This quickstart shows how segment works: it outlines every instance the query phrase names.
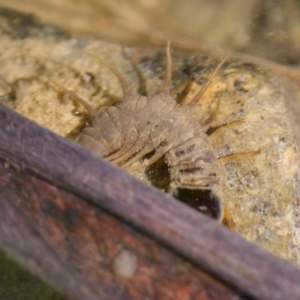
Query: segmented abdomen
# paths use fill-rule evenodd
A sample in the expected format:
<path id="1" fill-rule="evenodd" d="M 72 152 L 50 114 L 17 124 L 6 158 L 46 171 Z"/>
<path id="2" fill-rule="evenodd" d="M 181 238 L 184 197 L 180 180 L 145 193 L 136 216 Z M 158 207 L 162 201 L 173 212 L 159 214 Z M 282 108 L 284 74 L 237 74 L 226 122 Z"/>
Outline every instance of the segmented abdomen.
<path id="1" fill-rule="evenodd" d="M 189 128 L 194 134 L 193 138 L 187 140 L 182 144 L 178 145 L 167 153 L 166 154 L 165 158 L 168 165 L 170 174 L 172 181 L 172 188 L 178 188 L 176 187 L 195 189 L 208 189 L 218 183 L 218 162 L 205 133 L 197 132 L 197 128 L 193 130 Z"/>
<path id="2" fill-rule="evenodd" d="M 210 143 L 191 106 L 179 106 L 168 93 L 161 93 L 151 98 L 136 95 L 126 97 L 117 105 L 101 110 L 98 116 L 92 120 L 92 126 L 84 128 L 78 142 L 90 150 L 118 164 L 122 167 L 138 158 L 142 167 L 141 157 L 154 151 L 154 156 L 163 156 L 169 168 L 173 188 L 181 187 L 192 188 L 210 188 L 218 182 L 217 176 L 218 168 L 217 159 Z"/>

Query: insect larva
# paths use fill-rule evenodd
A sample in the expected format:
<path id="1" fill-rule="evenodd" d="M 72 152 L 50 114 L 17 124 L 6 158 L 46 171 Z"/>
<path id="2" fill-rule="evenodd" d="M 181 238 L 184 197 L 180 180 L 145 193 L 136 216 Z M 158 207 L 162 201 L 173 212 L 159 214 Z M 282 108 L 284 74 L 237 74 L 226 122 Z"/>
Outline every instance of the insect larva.
<path id="1" fill-rule="evenodd" d="M 260 151 L 237 154 L 217 159 L 215 152 L 210 142 L 212 136 L 216 137 L 226 129 L 244 122 L 238 121 L 218 127 L 208 139 L 206 132 L 208 125 L 215 117 L 220 103 L 218 102 L 214 113 L 201 122 L 195 112 L 199 101 L 216 72 L 220 69 L 226 58 L 217 67 L 204 86 L 196 96 L 186 97 L 178 104 L 170 94 L 170 89 L 172 77 L 170 47 L 167 51 L 167 58 L 168 62 L 166 76 L 162 91 L 151 97 L 144 97 L 130 90 L 121 73 L 114 67 L 98 58 L 104 64 L 118 77 L 124 93 L 122 101 L 110 107 L 103 107 L 99 110 L 92 107 L 74 91 L 68 90 L 47 76 L 41 76 L 37 78 L 45 84 L 58 87 L 63 99 L 68 99 L 81 104 L 92 118 L 89 126 L 84 129 L 77 139 L 80 144 L 110 161 L 119 165 L 125 169 L 131 170 L 140 169 L 140 173 L 133 175 L 147 176 L 147 180 L 162 189 L 171 193 L 177 198 L 199 210 L 216 218 L 220 217 L 222 211 L 227 207 L 223 208 L 220 199 L 211 192 L 214 185 L 218 184 L 218 166 L 220 162 L 227 163 L 257 154 Z M 94 74 L 82 72 L 71 66 L 48 59 L 52 62 L 61 64 L 71 69 L 82 82 L 82 84 L 94 85 Z M 18 90 L 13 88 L 9 95 L 14 96 Z M 102 89 L 96 85 L 97 91 Z M 36 59 L 39 64 L 40 59 Z"/>
<path id="2" fill-rule="evenodd" d="M 116 68 L 104 62 L 107 67 L 118 77 L 123 90 L 124 96 L 121 102 L 113 106 L 100 109 L 93 117 L 89 126 L 83 129 L 78 141 L 82 146 L 116 164 L 125 169 L 131 169 L 144 168 L 152 164 L 162 157 L 168 165 L 171 181 L 170 191 L 174 191 L 177 187 L 192 189 L 211 189 L 218 181 L 218 161 L 213 148 L 206 134 L 193 109 L 204 90 L 200 91 L 187 105 L 179 105 L 170 94 L 171 76 L 172 78 L 170 47 L 167 46 L 167 58 L 168 62 L 167 73 L 162 91 L 152 97 L 141 96 L 128 89 L 126 81 Z M 78 101 L 87 106 L 84 100 L 75 95 L 67 92 L 65 96 L 72 100 Z"/>

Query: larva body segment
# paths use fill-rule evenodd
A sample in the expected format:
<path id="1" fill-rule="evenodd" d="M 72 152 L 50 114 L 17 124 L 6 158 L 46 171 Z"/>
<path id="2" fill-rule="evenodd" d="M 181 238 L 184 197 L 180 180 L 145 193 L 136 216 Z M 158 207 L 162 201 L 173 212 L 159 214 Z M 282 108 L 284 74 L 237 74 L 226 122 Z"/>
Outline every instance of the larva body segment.
<path id="1" fill-rule="evenodd" d="M 171 191 L 177 188 L 200 189 L 208 189 L 218 183 L 218 165 L 217 158 L 206 134 L 193 109 L 194 104 L 182 106 L 178 104 L 166 90 L 150 98 L 145 97 L 132 93 L 126 95 L 122 101 L 114 106 L 101 109 L 97 116 L 92 119 L 91 126 L 84 129 L 78 141 L 84 147 L 117 164 L 124 168 L 134 168 L 148 166 L 163 156 L 169 168 L 171 183 Z M 147 160 L 142 160 L 149 153 L 154 154 Z"/>

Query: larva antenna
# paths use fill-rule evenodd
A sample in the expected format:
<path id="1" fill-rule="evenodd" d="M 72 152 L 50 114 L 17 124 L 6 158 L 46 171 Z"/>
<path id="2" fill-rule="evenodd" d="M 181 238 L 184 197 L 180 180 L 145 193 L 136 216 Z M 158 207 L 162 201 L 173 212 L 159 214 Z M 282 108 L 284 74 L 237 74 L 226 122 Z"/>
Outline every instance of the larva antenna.
<path id="1" fill-rule="evenodd" d="M 212 74 L 210 76 L 208 80 L 204 86 L 203 87 L 190 102 L 191 103 L 195 103 L 199 101 L 207 89 L 210 84 L 212 80 L 224 64 L 227 60 L 230 54 L 228 54 L 219 64 Z"/>
<path id="2" fill-rule="evenodd" d="M 71 100 L 71 101 L 80 103 L 87 111 L 90 117 L 96 117 L 97 115 L 97 110 L 96 110 L 86 101 L 79 96 L 73 91 L 71 91 L 67 89 L 63 86 L 61 85 L 57 82 L 53 80 L 43 76 L 39 77 L 38 80 L 47 84 L 48 86 L 50 82 L 51 83 L 55 85 L 61 90 L 63 91 L 63 95 L 62 96 L 63 100 Z"/>
<path id="3" fill-rule="evenodd" d="M 168 40 L 166 49 L 167 63 L 167 69 L 164 83 L 163 87 L 163 91 L 168 92 L 170 91 L 172 76 L 172 60 L 170 46 L 170 40 Z"/>
<path id="4" fill-rule="evenodd" d="M 87 54 L 96 58 L 100 61 L 100 63 L 104 64 L 107 68 L 109 68 L 112 73 L 117 77 L 120 83 L 124 96 L 130 94 L 130 93 L 127 82 L 126 81 L 123 75 L 119 72 L 117 68 L 110 64 L 105 60 L 95 55 L 88 52 L 82 52 L 86 54 Z"/>

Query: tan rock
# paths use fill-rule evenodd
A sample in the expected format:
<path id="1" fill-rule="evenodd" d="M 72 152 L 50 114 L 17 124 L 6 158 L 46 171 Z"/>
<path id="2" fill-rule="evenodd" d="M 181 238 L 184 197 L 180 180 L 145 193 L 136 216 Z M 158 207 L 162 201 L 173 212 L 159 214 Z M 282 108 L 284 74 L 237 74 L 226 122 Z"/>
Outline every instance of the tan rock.
<path id="1" fill-rule="evenodd" d="M 215 77 L 199 104 L 199 120 L 208 119 L 215 110 L 219 99 L 220 103 L 218 113 L 210 125 L 215 130 L 210 139 L 219 158 L 226 157 L 220 160 L 220 184 L 215 187 L 213 191 L 222 204 L 222 209 L 228 211 L 235 225 L 235 230 L 249 240 L 300 266 L 299 253 L 300 236 L 298 216 L 299 192 L 299 152 L 297 140 L 295 136 L 295 123 L 291 113 L 288 109 L 286 99 L 298 96 L 281 87 L 270 72 L 248 60 L 238 60 L 233 55 Z M 114 64 L 125 76 L 131 87 L 141 90 L 140 78 L 144 79 L 147 91 L 151 94 L 161 90 L 166 63 L 164 49 L 160 50 L 124 49 L 118 45 L 91 39 L 79 39 L 59 40 L 50 38 L 45 40 L 30 38 L 23 40 L 13 39 L 7 36 L 1 36 L 2 54 L 0 58 L 1 77 L 0 91 L 2 102 L 27 117 L 65 137 L 73 136 L 78 133 L 87 120 L 84 109 L 79 105 L 64 101 L 61 96 L 65 90 L 73 90 L 95 108 L 105 105 L 109 105 L 122 97 L 119 83 L 115 76 L 94 57 L 84 53 L 90 52 Z M 221 60 L 211 57 L 173 52 L 173 86 L 172 95 L 179 101 L 198 91 Z M 149 182 L 149 169 L 134 174 Z M 158 166 L 157 176 L 164 176 L 167 172 Z M 299 104 L 295 99 L 294 108 Z M 221 126 L 233 123 L 232 126 Z"/>

